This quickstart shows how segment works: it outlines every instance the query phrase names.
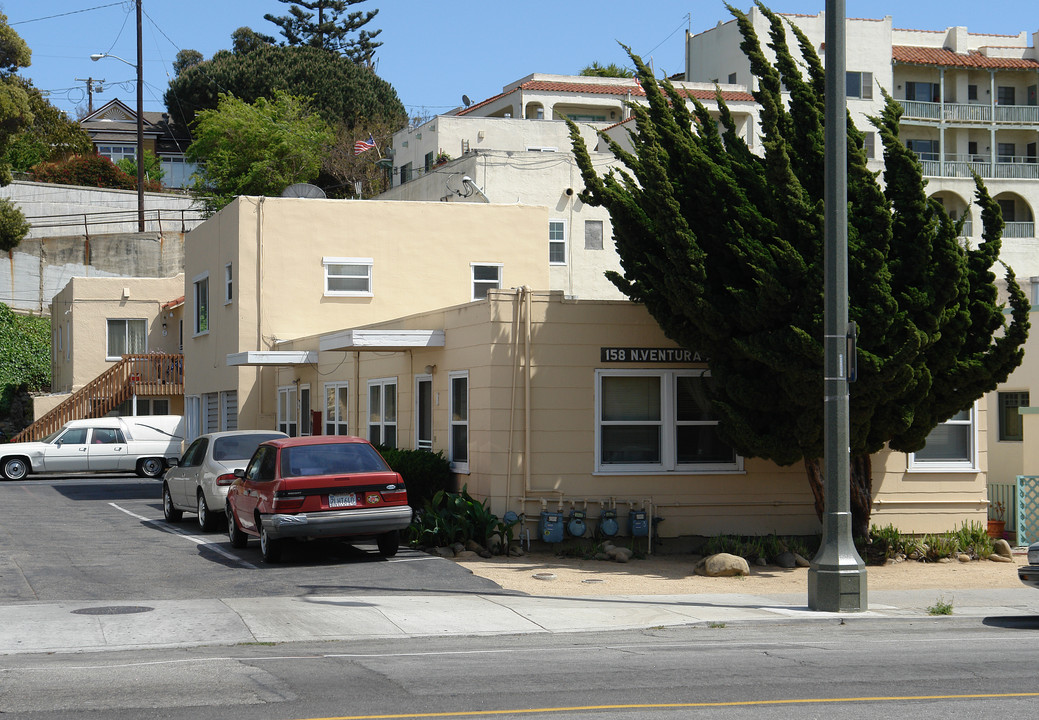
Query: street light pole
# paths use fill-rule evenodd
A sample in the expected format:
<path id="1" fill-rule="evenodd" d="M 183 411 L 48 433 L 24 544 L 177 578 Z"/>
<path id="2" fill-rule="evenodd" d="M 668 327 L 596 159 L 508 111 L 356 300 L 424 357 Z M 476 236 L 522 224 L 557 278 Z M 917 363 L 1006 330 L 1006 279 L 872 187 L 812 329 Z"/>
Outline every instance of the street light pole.
<path id="1" fill-rule="evenodd" d="M 137 60 L 135 64 L 111 53 L 97 53 L 90 56 L 93 61 L 97 61 L 103 58 L 114 58 L 136 69 L 136 116 L 137 173 L 138 215 L 138 231 L 142 233 L 145 229 L 144 208 L 144 175 L 143 118 L 143 57 L 142 34 L 142 0 L 135 0 L 136 16 Z"/>
<path id="2" fill-rule="evenodd" d="M 825 127 L 824 348 L 824 510 L 821 548 L 812 561 L 808 576 L 808 605 L 810 609 L 834 612 L 867 610 L 866 566 L 857 553 L 852 536 L 850 504 L 850 405 L 848 381 L 853 349 L 849 341 L 848 309 L 847 164 L 846 48 L 846 0 L 825 0 Z"/>

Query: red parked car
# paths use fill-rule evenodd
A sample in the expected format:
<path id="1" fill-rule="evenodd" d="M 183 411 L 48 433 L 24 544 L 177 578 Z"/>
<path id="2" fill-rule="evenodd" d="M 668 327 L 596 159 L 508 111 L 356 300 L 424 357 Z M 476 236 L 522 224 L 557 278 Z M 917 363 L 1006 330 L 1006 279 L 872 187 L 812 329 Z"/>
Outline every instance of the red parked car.
<path id="1" fill-rule="evenodd" d="M 377 450 L 367 440 L 346 436 L 313 436 L 269 440 L 259 445 L 245 469 L 235 471 L 236 480 L 228 489 L 226 508 L 230 541 L 233 547 L 244 548 L 250 536 L 259 538 L 263 558 L 269 562 L 278 562 L 286 539 L 304 540 L 333 537 L 364 539 L 375 538 L 382 556 L 391 557 L 398 551 L 400 532 L 410 524 L 412 514 L 403 480 L 399 474 L 391 470 Z"/>

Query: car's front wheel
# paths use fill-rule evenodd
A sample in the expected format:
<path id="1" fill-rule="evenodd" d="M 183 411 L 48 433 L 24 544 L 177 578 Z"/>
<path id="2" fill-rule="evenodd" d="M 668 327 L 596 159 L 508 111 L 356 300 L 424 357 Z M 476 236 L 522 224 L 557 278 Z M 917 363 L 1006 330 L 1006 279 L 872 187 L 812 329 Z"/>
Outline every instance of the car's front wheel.
<path id="1" fill-rule="evenodd" d="M 378 548 L 381 554 L 385 557 L 394 557 L 398 551 L 400 540 L 400 534 L 399 530 L 394 530 L 378 536 L 377 541 Z"/>
<path id="2" fill-rule="evenodd" d="M 197 503 L 197 516 L 199 525 L 202 530 L 206 532 L 211 532 L 217 529 L 218 516 L 211 512 L 207 503 L 204 492 L 200 489 L 198 492 Z"/>
<path id="3" fill-rule="evenodd" d="M 9 480 L 20 480 L 25 478 L 29 471 L 28 463 L 22 458 L 9 458 L 4 461 L 2 467 L 2 476 Z"/>
<path id="4" fill-rule="evenodd" d="M 232 510 L 230 503 L 228 502 L 225 508 L 229 539 L 232 547 L 241 549 L 246 547 L 248 540 L 248 536 L 239 527 Z"/>
<path id="5" fill-rule="evenodd" d="M 163 484 L 162 498 L 164 517 L 166 521 L 174 523 L 179 522 L 182 518 L 182 511 L 176 508 L 173 503 L 171 493 L 167 483 Z"/>
<path id="6" fill-rule="evenodd" d="M 160 476 L 164 469 L 164 464 L 162 458 L 145 458 L 138 461 L 137 468 L 137 472 L 138 476 L 148 478 L 156 478 Z"/>
<path id="7" fill-rule="evenodd" d="M 260 522 L 260 544 L 262 556 L 265 561 L 269 563 L 276 563 L 280 561 L 282 556 L 283 540 L 276 540 L 270 537 L 266 528 Z"/>

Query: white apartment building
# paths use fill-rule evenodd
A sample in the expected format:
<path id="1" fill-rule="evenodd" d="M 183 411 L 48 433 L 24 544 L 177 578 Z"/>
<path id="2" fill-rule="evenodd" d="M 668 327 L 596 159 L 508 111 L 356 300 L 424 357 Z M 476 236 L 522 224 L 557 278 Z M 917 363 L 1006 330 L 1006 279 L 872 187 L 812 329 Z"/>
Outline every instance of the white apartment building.
<path id="1" fill-rule="evenodd" d="M 603 208 L 587 206 L 577 197 L 584 184 L 573 156 L 566 118 L 576 122 L 597 169 L 602 173 L 617 162 L 598 141 L 598 130 L 623 136 L 631 102 L 645 104 L 645 93 L 634 79 L 533 74 L 505 86 L 501 94 L 394 134 L 392 145 L 392 187 L 378 199 L 535 205 L 548 207 L 545 249 L 550 268 L 550 289 L 583 299 L 621 299 L 625 297 L 604 277 L 607 270 L 620 271 L 619 259 L 613 247 L 609 213 Z M 722 85 L 722 93 L 747 140 L 753 147 L 757 114 L 756 105 L 745 87 Z M 714 84 L 676 82 L 676 87 L 710 107 L 716 105 Z M 452 159 L 440 163 L 444 153 Z"/>

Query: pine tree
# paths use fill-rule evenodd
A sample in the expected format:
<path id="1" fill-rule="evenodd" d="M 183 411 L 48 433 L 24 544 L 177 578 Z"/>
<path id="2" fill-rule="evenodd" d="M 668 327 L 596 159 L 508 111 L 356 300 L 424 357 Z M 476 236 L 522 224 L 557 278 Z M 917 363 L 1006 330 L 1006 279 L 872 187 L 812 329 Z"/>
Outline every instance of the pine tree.
<path id="1" fill-rule="evenodd" d="M 361 29 L 377 15 L 379 10 L 347 12 L 348 8 L 366 0 L 279 0 L 290 5 L 289 14 L 284 16 L 265 14 L 264 18 L 278 26 L 288 46 L 306 45 L 327 49 L 347 57 L 356 63 L 372 66 L 375 50 L 383 44 L 374 40 L 382 31 L 371 32 Z M 352 38 L 348 36 L 356 32 L 357 36 Z"/>
<path id="2" fill-rule="evenodd" d="M 658 85 L 651 71 L 630 51 L 649 105 L 632 107 L 635 122 L 630 153 L 606 138 L 621 168 L 602 177 L 596 173 L 575 125 L 570 135 L 585 184 L 582 200 L 608 208 L 623 272 L 609 277 L 630 299 L 643 303 L 671 339 L 710 358 L 712 404 L 722 434 L 742 456 L 768 459 L 785 466 L 804 460 L 819 516 L 823 509 L 823 414 L 824 70 L 809 40 L 795 27 L 790 27 L 801 53 L 801 65 L 789 49 L 783 20 L 758 4 L 770 23 L 770 43 L 777 61 L 769 63 L 748 17 L 732 7 L 758 87 L 763 156 L 754 154 L 738 134 L 720 92 L 717 96 L 722 130 L 698 100 L 690 111 L 686 98 L 668 82 Z M 883 115 L 873 120 L 884 145 L 884 188 L 867 166 L 862 136 L 848 117 L 848 225 L 850 318 L 859 325 L 858 380 L 850 385 L 853 531 L 858 538 L 868 534 L 872 492 L 870 456 L 887 446 L 905 452 L 919 451 L 934 428 L 1003 382 L 1021 362 L 1028 326 L 1028 303 L 1011 270 L 1005 272 L 1011 320 L 1006 323 L 991 268 L 998 261 L 1002 224 L 998 207 L 977 177 L 975 198 L 984 220 L 983 242 L 973 250 L 958 240 L 962 227 L 926 196 L 920 163 L 898 138 L 900 107 L 887 96 Z"/>

